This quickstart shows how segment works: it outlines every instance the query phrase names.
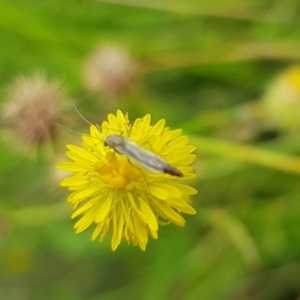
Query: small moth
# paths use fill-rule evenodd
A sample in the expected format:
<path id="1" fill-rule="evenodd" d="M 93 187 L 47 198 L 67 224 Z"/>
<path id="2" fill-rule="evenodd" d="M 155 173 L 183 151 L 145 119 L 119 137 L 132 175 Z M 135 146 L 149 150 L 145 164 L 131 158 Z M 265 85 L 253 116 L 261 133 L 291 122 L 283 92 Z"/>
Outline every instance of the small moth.
<path id="1" fill-rule="evenodd" d="M 132 141 L 128 138 L 117 135 L 109 135 L 104 141 L 104 146 L 107 146 L 113 149 L 118 153 L 124 155 L 140 164 L 150 171 L 161 173 L 165 173 L 170 175 L 179 177 L 183 177 L 183 173 L 181 171 L 170 165 L 162 158 L 154 153 L 148 150 L 144 149 L 140 146 Z M 92 125 L 78 110 L 74 103 L 73 104 L 78 114 L 82 117 L 83 121 L 84 120 L 91 125 Z"/>
<path id="2" fill-rule="evenodd" d="M 162 158 L 154 153 L 148 150 L 144 149 L 140 146 L 132 141 L 128 138 L 117 135 L 110 135 L 104 140 L 104 145 L 109 147 L 113 149 L 118 153 L 126 156 L 130 159 L 135 161 L 149 170 L 155 172 L 161 173 L 165 173 L 174 176 L 181 177 L 184 175 L 181 171 L 170 165 Z"/>

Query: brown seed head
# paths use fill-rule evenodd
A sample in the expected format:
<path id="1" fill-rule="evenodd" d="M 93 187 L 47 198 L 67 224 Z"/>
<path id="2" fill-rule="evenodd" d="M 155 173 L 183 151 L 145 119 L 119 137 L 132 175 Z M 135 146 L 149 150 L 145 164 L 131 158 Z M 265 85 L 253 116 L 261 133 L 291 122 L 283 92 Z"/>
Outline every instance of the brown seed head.
<path id="1" fill-rule="evenodd" d="M 106 46 L 102 47 L 99 47 L 87 60 L 85 68 L 85 80 L 87 88 L 94 93 L 98 93 L 108 98 L 115 98 L 120 96 L 129 89 L 137 72 L 137 63 L 129 56 L 127 52 L 119 47 L 113 46 Z"/>
<path id="2" fill-rule="evenodd" d="M 63 103 L 64 93 L 61 82 L 48 82 L 45 76 L 40 74 L 36 74 L 31 77 L 24 77 L 24 76 L 17 78 L 13 84 L 8 88 L 7 101 L 2 108 L 2 121 L 3 125 L 11 130 L 19 141 L 27 146 L 34 147 L 48 143 L 57 136 L 59 128 L 55 123 L 62 124 L 64 117 L 64 110 L 66 103 Z"/>

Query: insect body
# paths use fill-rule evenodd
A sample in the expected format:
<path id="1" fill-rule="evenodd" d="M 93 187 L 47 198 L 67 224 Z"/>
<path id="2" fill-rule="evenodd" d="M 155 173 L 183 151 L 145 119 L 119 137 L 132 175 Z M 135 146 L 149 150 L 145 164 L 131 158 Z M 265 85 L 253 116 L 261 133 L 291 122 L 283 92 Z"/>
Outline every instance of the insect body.
<path id="1" fill-rule="evenodd" d="M 122 154 L 133 160 L 137 162 L 146 168 L 152 171 L 169 174 L 175 176 L 182 177 L 183 173 L 179 170 L 170 165 L 162 158 L 150 151 L 142 148 L 138 145 L 129 139 L 118 135 L 109 135 L 104 142 L 104 145 L 113 148 L 117 153 Z"/>

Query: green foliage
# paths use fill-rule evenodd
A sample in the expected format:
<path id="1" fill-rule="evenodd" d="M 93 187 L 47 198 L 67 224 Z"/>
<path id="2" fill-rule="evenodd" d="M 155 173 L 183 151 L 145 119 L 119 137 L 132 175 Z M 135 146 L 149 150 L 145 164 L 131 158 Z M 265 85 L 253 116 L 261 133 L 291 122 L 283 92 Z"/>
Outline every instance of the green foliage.
<path id="1" fill-rule="evenodd" d="M 135 82 L 135 87 L 120 99 L 119 106 L 129 112 L 132 119 L 150 112 L 154 121 L 164 117 L 171 128 L 182 128 L 198 148 L 195 168 L 199 176 L 195 184 L 200 193 L 192 199 L 199 214 L 187 217 L 187 227 L 168 226 L 160 228 L 158 241 L 150 240 L 146 252 L 124 244 L 115 252 L 111 252 L 108 238 L 103 244 L 91 241 L 91 230 L 75 236 L 72 226 L 74 222 L 70 219 L 71 209 L 65 204 L 67 195 L 53 178 L 55 171 L 54 156 L 65 151 L 64 145 L 78 138 L 75 133 L 58 142 L 50 152 L 45 149 L 40 150 L 36 161 L 29 160 L 12 144 L 0 143 L 0 299 L 79 299 L 188 299 L 298 299 L 300 292 L 300 158 L 299 132 L 288 132 L 265 124 L 266 117 L 256 113 L 269 82 L 286 67 L 299 61 L 300 2 L 296 0 L 282 1 L 269 0 L 215 1 L 137 1 L 48 0 L 42 1 L 2 0 L 0 4 L 0 36 L 1 44 L 0 67 L 0 102 L 6 102 L 5 87 L 19 74 L 30 75 L 37 70 L 45 72 L 51 79 L 62 79 L 79 109 L 85 117 L 95 123 L 100 123 L 111 106 L 105 99 L 87 92 L 83 80 L 83 65 L 88 54 L 100 44 L 110 43 L 124 46 L 140 64 L 140 78 Z M 70 114 L 74 120 L 72 129 L 85 133 L 89 127 L 72 110 Z"/>

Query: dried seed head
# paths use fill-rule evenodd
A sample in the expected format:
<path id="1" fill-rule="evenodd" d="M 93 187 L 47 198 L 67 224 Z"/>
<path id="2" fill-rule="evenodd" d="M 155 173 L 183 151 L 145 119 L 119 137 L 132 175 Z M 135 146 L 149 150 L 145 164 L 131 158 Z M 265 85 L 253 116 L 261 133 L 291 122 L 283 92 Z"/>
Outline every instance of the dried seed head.
<path id="1" fill-rule="evenodd" d="M 8 89 L 7 94 L 7 101 L 2 108 L 2 121 L 5 127 L 10 130 L 18 141 L 27 146 L 34 148 L 42 144 L 47 144 L 58 135 L 59 128 L 55 123 L 63 124 L 64 118 L 64 111 L 67 103 L 63 103 L 64 97 L 64 91 L 60 82 L 48 82 L 45 76 L 40 74 L 36 74 L 30 77 L 18 77 L 15 81 Z"/>
<path id="2" fill-rule="evenodd" d="M 264 97 L 263 101 L 267 116 L 272 123 L 276 126 L 280 128 L 289 130 L 293 130 L 300 127 L 300 67 L 293 67 L 286 70 L 277 77 L 271 84 L 266 93 Z"/>
<path id="3" fill-rule="evenodd" d="M 94 93 L 98 93 L 108 98 L 115 98 L 119 97 L 129 89 L 137 72 L 137 64 L 128 54 L 125 50 L 115 46 L 105 46 L 103 47 L 99 47 L 87 60 L 85 67 L 85 80 L 88 90 Z"/>

